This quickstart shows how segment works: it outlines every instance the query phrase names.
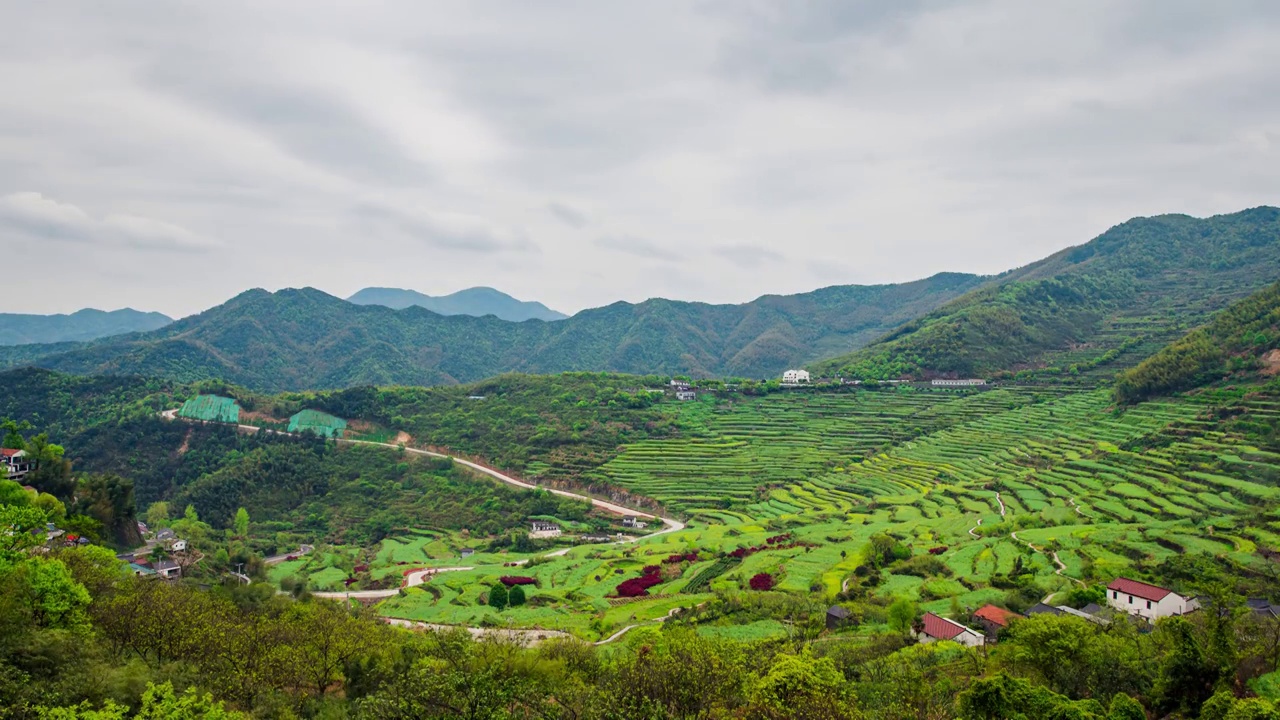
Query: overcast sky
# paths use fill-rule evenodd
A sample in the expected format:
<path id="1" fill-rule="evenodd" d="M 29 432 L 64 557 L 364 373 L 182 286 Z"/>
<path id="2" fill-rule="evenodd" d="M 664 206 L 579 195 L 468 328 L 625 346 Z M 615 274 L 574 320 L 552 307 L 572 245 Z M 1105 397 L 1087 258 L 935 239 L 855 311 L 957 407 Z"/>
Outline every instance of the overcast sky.
<path id="1" fill-rule="evenodd" d="M 40 313 L 128 306 L 180 316 L 204 309 L 246 289 L 312 286 L 344 297 L 364 286 L 408 287 L 435 295 L 483 284 L 566 311 L 654 296 L 728 303 L 836 284 L 903 281 L 942 271 L 999 272 L 1084 241 L 1131 216 L 1178 212 L 1204 216 L 1280 201 L 1280 4 L 1271 0 L 1006 0 L 959 2 L 828 0 L 349 2 L 46 0 L 0 3 L 0 311 Z"/>

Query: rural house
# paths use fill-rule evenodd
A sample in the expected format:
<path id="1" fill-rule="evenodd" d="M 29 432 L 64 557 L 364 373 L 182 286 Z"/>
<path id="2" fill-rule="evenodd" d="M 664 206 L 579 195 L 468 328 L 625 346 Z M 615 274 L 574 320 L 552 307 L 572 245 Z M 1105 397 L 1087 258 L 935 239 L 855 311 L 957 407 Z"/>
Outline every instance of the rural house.
<path id="1" fill-rule="evenodd" d="M 846 608 L 837 605 L 830 607 L 826 614 L 826 628 L 829 630 L 835 630 L 849 623 L 852 613 Z"/>
<path id="2" fill-rule="evenodd" d="M 686 387 L 685 389 L 677 390 L 675 394 L 676 399 L 680 401 L 690 401 L 696 399 L 696 392 Z"/>
<path id="3" fill-rule="evenodd" d="M 973 387 L 986 385 L 985 380 L 979 379 L 935 379 L 930 382 L 933 387 Z"/>
<path id="4" fill-rule="evenodd" d="M 20 481 L 33 469 L 25 450 L 5 449 L 0 449 L 0 460 L 6 472 L 7 480 Z"/>
<path id="5" fill-rule="evenodd" d="M 1012 620 L 1023 616 L 1019 614 L 988 603 L 973 613 L 973 620 L 983 628 L 988 638 L 993 639 L 997 636 L 999 632 L 1007 628 Z"/>
<path id="6" fill-rule="evenodd" d="M 559 537 L 562 533 L 561 529 L 557 524 L 540 521 L 532 521 L 530 537 L 537 539 Z"/>
<path id="7" fill-rule="evenodd" d="M 802 369 L 792 369 L 784 372 L 782 378 L 782 384 L 798 384 L 810 382 L 810 373 Z"/>
<path id="8" fill-rule="evenodd" d="M 628 528 L 639 529 L 643 529 L 648 524 L 640 520 L 635 516 L 629 515 L 623 517 L 623 526 Z"/>
<path id="9" fill-rule="evenodd" d="M 1170 590 L 1157 586 L 1126 578 L 1118 578 L 1107 586 L 1107 602 L 1109 606 L 1119 611 L 1138 616 L 1153 622 L 1161 618 L 1185 614 L 1198 609 L 1199 605 L 1193 598 L 1186 598 Z"/>
<path id="10" fill-rule="evenodd" d="M 950 640 L 969 647 L 977 647 L 985 644 L 985 639 L 982 634 L 964 625 L 929 612 L 924 615 L 918 630 L 913 629 L 912 635 L 918 639 L 920 643 L 928 643 L 941 640 Z"/>

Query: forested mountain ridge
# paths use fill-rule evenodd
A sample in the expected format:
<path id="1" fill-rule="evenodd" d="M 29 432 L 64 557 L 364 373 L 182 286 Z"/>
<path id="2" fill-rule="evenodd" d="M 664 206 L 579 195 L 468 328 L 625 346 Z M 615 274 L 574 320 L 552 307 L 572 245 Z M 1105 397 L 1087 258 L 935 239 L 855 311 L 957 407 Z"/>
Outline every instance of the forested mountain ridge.
<path id="1" fill-rule="evenodd" d="M 791 366 L 855 347 L 985 282 L 979 275 L 939 274 L 927 279 L 896 285 L 831 287 L 800 295 L 763 297 L 743 305 L 715 305 L 655 299 L 636 304 L 620 303 L 581 312 L 568 320 L 509 322 L 492 317 L 443 316 L 418 307 L 395 310 L 375 305 L 359 306 L 313 289 L 246 292 L 217 307 L 152 333 L 73 346 L 0 350 L 0 363 L 9 367 L 31 364 L 72 373 L 162 376 L 184 381 L 218 378 L 263 391 L 338 388 L 362 385 L 431 385 L 473 381 L 511 371 L 538 373 L 584 370 L 666 374 L 772 376 Z"/>
<path id="2" fill-rule="evenodd" d="M 1202 219 L 1178 215 L 1137 218 L 1112 228 L 1092 241 L 1014 271 L 903 326 L 865 348 L 813 365 L 819 373 L 875 378 L 989 375 L 1000 372 L 1049 367 L 1065 371 L 1113 361 L 1118 354 L 1142 345 L 1150 353 L 1226 305 L 1266 286 L 1280 276 L 1280 208 L 1263 207 Z M 1135 363 L 1144 353 L 1129 352 Z"/>
<path id="3" fill-rule="evenodd" d="M 1120 374 L 1116 381 L 1115 396 L 1120 403 L 1133 403 L 1160 395 L 1201 386 L 1221 379 L 1235 372 L 1254 373 L 1261 371 L 1272 376 L 1280 367 L 1280 359 L 1275 352 L 1280 343 L 1280 282 L 1221 311 L 1208 323 L 1179 339 L 1135 367 Z"/>
<path id="4" fill-rule="evenodd" d="M 479 317 L 492 315 L 504 320 L 519 322 L 532 319 L 548 321 L 562 320 L 569 316 L 549 308 L 541 302 L 531 301 L 521 301 L 496 289 L 487 287 L 473 287 L 443 296 L 431 296 L 411 290 L 372 287 L 362 289 L 346 300 L 359 305 L 380 305 L 396 309 L 402 309 L 414 306 L 422 307 L 442 315 L 467 315 Z"/>
<path id="5" fill-rule="evenodd" d="M 109 312 L 95 309 L 84 309 L 71 314 L 40 315 L 0 313 L 0 345 L 40 344 L 87 341 L 105 337 L 159 329 L 173 322 L 171 318 L 156 312 L 142 312 L 128 308 Z"/>

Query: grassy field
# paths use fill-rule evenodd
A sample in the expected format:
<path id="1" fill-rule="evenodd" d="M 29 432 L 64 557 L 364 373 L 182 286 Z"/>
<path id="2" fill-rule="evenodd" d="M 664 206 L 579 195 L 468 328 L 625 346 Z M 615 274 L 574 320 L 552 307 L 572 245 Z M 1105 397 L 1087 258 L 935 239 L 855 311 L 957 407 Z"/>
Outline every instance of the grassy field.
<path id="1" fill-rule="evenodd" d="M 686 529 L 629 545 L 579 546 L 556 558 L 540 553 L 480 552 L 463 559 L 459 551 L 482 543 L 429 531 L 390 538 L 364 553 L 371 577 L 393 585 L 405 567 L 474 567 L 441 575 L 380 604 L 385 615 L 429 622 L 557 628 L 592 640 L 719 597 L 750 594 L 749 580 L 759 572 L 774 576 L 779 590 L 829 603 L 860 582 L 871 537 L 888 533 L 915 557 L 933 551 L 938 563 L 923 570 L 886 568 L 862 597 L 874 604 L 906 597 L 940 613 L 1010 600 L 1019 586 L 1025 599 L 1103 580 L 1181 553 L 1207 553 L 1249 564 L 1265 562 L 1256 551 L 1280 545 L 1280 523 L 1268 514 L 1280 497 L 1280 454 L 1247 439 L 1280 421 L 1280 390 L 1271 386 L 1213 389 L 1117 411 L 1106 389 L 1043 386 L 972 392 L 889 391 L 780 393 L 759 398 L 703 399 L 674 406 L 681 436 L 632 443 L 592 473 L 592 479 L 656 499 L 688 521 Z M 527 606 L 499 611 L 483 603 L 501 575 L 534 576 Z M 284 563 L 271 576 L 308 575 L 317 589 L 343 583 L 335 558 L 327 557 Z M 726 637 L 772 638 L 785 629 L 768 619 L 726 625 L 722 618 L 699 631 Z M 616 599 L 616 587 L 650 565 L 663 565 L 663 580 L 640 599 Z M 667 556 L 694 552 L 699 560 L 664 566 Z M 725 557 L 742 548 L 745 558 Z"/>

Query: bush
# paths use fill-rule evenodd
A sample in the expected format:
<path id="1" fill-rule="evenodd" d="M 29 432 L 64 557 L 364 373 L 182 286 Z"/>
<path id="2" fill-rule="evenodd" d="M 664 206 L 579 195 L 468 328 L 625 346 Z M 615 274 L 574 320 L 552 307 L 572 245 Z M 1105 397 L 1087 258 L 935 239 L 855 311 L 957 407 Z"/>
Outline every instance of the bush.
<path id="1" fill-rule="evenodd" d="M 508 597 L 509 606 L 514 608 L 524 605 L 526 602 L 526 597 L 522 585 L 514 585 L 509 592 Z"/>
<path id="2" fill-rule="evenodd" d="M 535 578 L 522 576 L 504 576 L 500 578 L 500 582 L 505 586 L 510 587 L 524 585 L 534 585 L 537 581 Z"/>
<path id="3" fill-rule="evenodd" d="M 647 595 L 649 588 L 661 583 L 662 579 L 659 566 L 646 566 L 641 577 L 628 579 L 619 584 L 616 589 L 616 596 L 621 597 L 637 597 Z"/>
<path id="4" fill-rule="evenodd" d="M 770 573 L 760 573 L 750 578 L 749 585 L 752 590 L 763 591 L 771 590 L 775 585 L 775 579 Z"/>

